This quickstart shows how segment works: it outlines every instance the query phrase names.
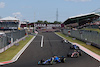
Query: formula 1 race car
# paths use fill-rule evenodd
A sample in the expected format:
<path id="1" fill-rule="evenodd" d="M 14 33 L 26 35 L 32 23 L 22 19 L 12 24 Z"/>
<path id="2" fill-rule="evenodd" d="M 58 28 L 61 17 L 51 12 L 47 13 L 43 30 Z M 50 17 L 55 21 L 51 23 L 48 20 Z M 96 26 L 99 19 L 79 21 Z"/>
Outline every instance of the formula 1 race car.
<path id="1" fill-rule="evenodd" d="M 79 50 L 74 50 L 74 52 L 69 52 L 67 55 L 67 57 L 76 58 L 80 56 L 82 56 L 82 52 Z"/>
<path id="2" fill-rule="evenodd" d="M 69 41 L 65 39 L 61 40 L 62 43 L 69 43 Z"/>
<path id="3" fill-rule="evenodd" d="M 70 49 L 77 49 L 75 50 L 81 49 L 76 45 L 72 45 L 71 44 Z"/>
<path id="4" fill-rule="evenodd" d="M 59 59 L 57 60 L 56 61 L 54 57 L 52 57 L 49 59 L 45 60 L 43 59 L 38 62 L 38 65 L 52 65 L 58 63 L 65 63 L 66 62 L 66 58 L 62 56 L 63 57 L 57 57 L 57 56 L 55 57 Z"/>

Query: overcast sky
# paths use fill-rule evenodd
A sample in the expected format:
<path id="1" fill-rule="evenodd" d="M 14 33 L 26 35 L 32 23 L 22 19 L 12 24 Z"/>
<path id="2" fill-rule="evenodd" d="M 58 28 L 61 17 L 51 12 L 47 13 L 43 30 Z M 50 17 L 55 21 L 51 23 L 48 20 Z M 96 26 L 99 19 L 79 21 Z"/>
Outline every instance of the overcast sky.
<path id="1" fill-rule="evenodd" d="M 63 22 L 69 17 L 81 14 L 91 13 L 93 11 L 99 8 L 100 8 L 100 0 L 0 0 L 0 15 L 2 18 L 5 17 L 12 16 L 10 17 L 15 17 L 15 16 L 21 20 L 29 20 L 31 22 L 39 20 L 44 20 L 42 21 L 48 20 L 46 21 L 52 22 L 56 20 L 56 12 L 58 7 L 58 21 L 62 21 Z"/>

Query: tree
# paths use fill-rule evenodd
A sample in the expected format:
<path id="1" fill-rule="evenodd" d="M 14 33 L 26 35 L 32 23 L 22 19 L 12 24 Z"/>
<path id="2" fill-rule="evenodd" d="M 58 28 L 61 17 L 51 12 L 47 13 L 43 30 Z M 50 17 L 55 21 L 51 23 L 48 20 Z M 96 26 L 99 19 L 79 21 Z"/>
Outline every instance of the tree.
<path id="1" fill-rule="evenodd" d="M 39 24 L 43 24 L 43 21 L 39 20 L 35 23 Z"/>
<path id="2" fill-rule="evenodd" d="M 49 24 L 49 22 L 45 20 L 44 23 L 45 24 Z"/>
<path id="3" fill-rule="evenodd" d="M 55 21 L 54 20 L 54 24 L 61 24 L 61 22 Z"/>
<path id="4" fill-rule="evenodd" d="M 38 20 L 38 21 L 34 23 L 39 24 L 61 24 L 61 22 L 55 21 L 52 23 L 49 22 L 45 20 L 46 21 Z"/>

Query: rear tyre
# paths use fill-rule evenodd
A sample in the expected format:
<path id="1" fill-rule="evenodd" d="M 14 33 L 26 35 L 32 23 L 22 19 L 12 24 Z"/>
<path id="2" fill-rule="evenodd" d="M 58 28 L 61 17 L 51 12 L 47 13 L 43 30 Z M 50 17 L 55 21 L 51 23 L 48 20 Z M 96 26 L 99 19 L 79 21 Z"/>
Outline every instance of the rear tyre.
<path id="1" fill-rule="evenodd" d="M 51 62 L 50 60 L 50 65 L 53 65 L 54 63 L 53 59 Z"/>
<path id="2" fill-rule="evenodd" d="M 64 58 L 60 61 L 63 63 L 67 62 L 66 61 L 66 58 Z"/>
<path id="3" fill-rule="evenodd" d="M 68 52 L 67 57 L 71 57 L 71 53 L 69 53 Z"/>
<path id="4" fill-rule="evenodd" d="M 79 50 L 80 49 L 77 45 L 77 49 Z"/>
<path id="5" fill-rule="evenodd" d="M 77 58 L 79 57 L 79 53 L 75 54 L 74 55 L 74 56 L 72 57 Z"/>
<path id="6" fill-rule="evenodd" d="M 79 56 L 82 56 L 82 52 L 79 52 Z"/>

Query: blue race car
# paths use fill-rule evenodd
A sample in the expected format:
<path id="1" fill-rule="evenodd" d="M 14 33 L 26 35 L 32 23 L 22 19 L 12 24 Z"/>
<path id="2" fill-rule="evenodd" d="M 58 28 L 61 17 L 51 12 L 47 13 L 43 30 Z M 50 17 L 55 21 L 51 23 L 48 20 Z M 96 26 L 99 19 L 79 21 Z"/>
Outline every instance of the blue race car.
<path id="1" fill-rule="evenodd" d="M 59 57 L 55 56 L 53 57 L 52 57 L 49 59 L 45 60 L 43 59 L 38 62 L 38 65 L 49 65 L 50 63 L 50 65 L 58 63 L 65 63 L 66 62 L 66 58 L 62 56 L 63 57 Z"/>
<path id="2" fill-rule="evenodd" d="M 80 49 L 77 45 L 72 45 L 71 44 L 70 49 L 77 49 L 75 50 Z"/>

